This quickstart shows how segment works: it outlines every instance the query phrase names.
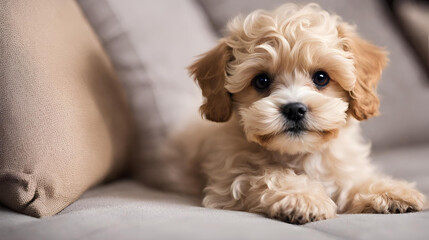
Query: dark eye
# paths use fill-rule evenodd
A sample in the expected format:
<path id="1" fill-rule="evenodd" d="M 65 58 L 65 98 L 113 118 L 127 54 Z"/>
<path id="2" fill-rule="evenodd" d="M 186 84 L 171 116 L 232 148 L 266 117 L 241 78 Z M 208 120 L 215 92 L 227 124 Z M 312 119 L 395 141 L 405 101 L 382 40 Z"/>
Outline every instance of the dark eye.
<path id="1" fill-rule="evenodd" d="M 318 71 L 313 75 L 312 79 L 315 85 L 319 88 L 325 87 L 329 82 L 330 81 L 330 77 L 329 76 L 326 72 L 322 71 Z"/>
<path id="2" fill-rule="evenodd" d="M 263 91 L 269 88 L 271 81 L 270 77 L 266 74 L 258 74 L 253 80 L 252 84 L 254 88 L 258 91 Z"/>

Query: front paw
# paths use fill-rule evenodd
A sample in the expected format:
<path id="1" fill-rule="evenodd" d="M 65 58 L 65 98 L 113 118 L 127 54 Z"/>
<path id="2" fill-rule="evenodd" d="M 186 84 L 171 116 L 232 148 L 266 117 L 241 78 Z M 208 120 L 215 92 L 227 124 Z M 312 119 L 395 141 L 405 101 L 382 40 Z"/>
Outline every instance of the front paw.
<path id="1" fill-rule="evenodd" d="M 422 210 L 425 204 L 426 200 L 425 196 L 413 188 L 409 183 L 391 180 L 389 181 L 385 181 L 381 183 L 374 183 L 369 186 L 369 191 L 365 193 L 359 193 L 355 195 L 348 213 L 402 213 L 420 211 Z"/>
<path id="2" fill-rule="evenodd" d="M 304 224 L 310 222 L 332 218 L 336 216 L 336 211 L 337 207 L 335 203 L 326 195 L 321 196 L 308 194 L 309 193 L 300 193 L 296 194 L 291 194 L 286 196 L 282 199 L 271 206 L 269 213 L 269 216 L 289 223 L 296 224 Z"/>

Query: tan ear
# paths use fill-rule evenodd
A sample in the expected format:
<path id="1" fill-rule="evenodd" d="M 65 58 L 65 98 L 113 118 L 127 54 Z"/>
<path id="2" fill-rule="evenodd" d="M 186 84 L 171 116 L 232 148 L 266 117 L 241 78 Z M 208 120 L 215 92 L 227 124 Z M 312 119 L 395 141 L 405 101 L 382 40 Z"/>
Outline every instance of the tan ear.
<path id="1" fill-rule="evenodd" d="M 386 66 L 388 61 L 387 54 L 384 50 L 359 37 L 349 26 L 339 26 L 339 33 L 340 37 L 344 37 L 346 40 L 345 50 L 353 52 L 354 63 L 356 74 L 356 82 L 354 88 L 349 92 L 351 99 L 349 110 L 352 115 L 358 120 L 365 120 L 371 117 L 379 114 L 379 107 L 380 103 L 376 91 L 376 87 L 381 75 L 382 71 Z"/>
<path id="2" fill-rule="evenodd" d="M 223 41 L 214 48 L 208 52 L 200 56 L 192 65 L 188 67 L 189 73 L 193 76 L 195 81 L 197 81 L 202 91 L 202 93 L 205 98 L 205 102 L 200 108 L 200 112 L 206 119 L 217 122 L 224 122 L 229 120 L 232 112 L 232 103 L 230 93 L 225 88 L 226 66 L 231 57 L 231 48 Z"/>

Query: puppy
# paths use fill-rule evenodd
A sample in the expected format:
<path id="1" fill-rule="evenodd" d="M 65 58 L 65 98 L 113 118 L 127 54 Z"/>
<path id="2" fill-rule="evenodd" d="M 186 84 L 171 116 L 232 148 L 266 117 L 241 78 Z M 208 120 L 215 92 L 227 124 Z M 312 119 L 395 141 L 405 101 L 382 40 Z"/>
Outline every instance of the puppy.
<path id="1" fill-rule="evenodd" d="M 337 213 L 402 213 L 422 210 L 426 197 L 413 188 L 412 184 L 392 179 L 376 171 L 369 159 L 370 146 L 363 141 L 360 134 L 359 122 L 378 114 L 379 102 L 375 89 L 381 73 L 387 62 L 386 52 L 359 37 L 354 27 L 342 21 L 340 17 L 325 11 L 315 4 L 301 6 L 286 4 L 271 12 L 258 10 L 245 17 L 237 17 L 228 23 L 229 35 L 221 39 L 216 47 L 204 54 L 189 67 L 190 74 L 194 77 L 202 91 L 205 101 L 200 110 L 204 118 L 219 123 L 211 124 L 194 124 L 179 137 L 189 171 L 197 169 L 205 178 L 203 205 L 210 208 L 237 210 L 259 213 L 294 224 L 300 224 L 335 217 Z"/>

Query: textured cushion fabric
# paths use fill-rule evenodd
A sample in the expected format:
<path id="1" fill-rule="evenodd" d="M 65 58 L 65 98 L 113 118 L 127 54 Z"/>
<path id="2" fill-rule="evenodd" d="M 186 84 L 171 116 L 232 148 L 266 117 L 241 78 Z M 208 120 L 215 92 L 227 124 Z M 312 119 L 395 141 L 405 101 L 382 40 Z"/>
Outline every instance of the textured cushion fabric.
<path id="1" fill-rule="evenodd" d="M 188 75 L 186 68 L 193 61 L 195 56 L 207 50 L 215 44 L 216 37 L 198 5 L 192 0 L 137 1 L 133 0 L 116 1 L 112 0 L 78 0 L 79 4 L 95 31 L 98 35 L 111 59 L 120 79 L 124 84 L 131 103 L 137 126 L 135 160 L 131 168 L 134 176 L 147 181 L 161 179 L 161 177 L 152 175 L 167 169 L 164 164 L 165 159 L 158 155 L 160 147 L 164 144 L 165 139 L 189 117 L 198 114 L 197 110 L 202 100 L 196 85 Z M 170 172 L 166 172 L 169 178 L 174 175 Z"/>
<path id="2" fill-rule="evenodd" d="M 339 215 L 338 218 L 297 226 L 266 218 L 260 215 L 243 212 L 201 208 L 199 199 L 193 198 L 151 190 L 130 181 L 123 181 L 93 189 L 84 194 L 82 198 L 71 205 L 59 214 L 50 218 L 38 220 L 14 213 L 4 209 L 0 209 L 0 231 L 3 240 L 16 239 L 76 239 L 102 239 L 106 240 L 113 239 L 184 239 L 188 240 L 197 239 L 231 240 L 248 239 L 304 239 L 308 240 L 337 239 L 387 239 L 391 240 L 416 239 L 426 239 L 429 234 L 429 211 L 405 214 L 367 214 Z M 429 145 L 422 145 L 409 148 L 402 148 L 375 155 L 375 163 L 391 175 L 411 181 L 416 181 L 418 188 L 429 196 L 429 185 L 427 157 L 429 153 Z"/>
<path id="3" fill-rule="evenodd" d="M 38 0 L 29 1 L 19 0 L 7 0 L 0 3 L 0 145 L 0 203 L 12 209 L 32 216 L 41 217 L 55 214 L 75 200 L 87 189 L 106 178 L 118 175 L 123 168 L 130 139 L 130 116 L 123 93 L 109 61 L 97 39 L 74 1 Z"/>
<path id="4" fill-rule="evenodd" d="M 429 141 L 429 113 L 427 105 L 429 98 L 429 88 L 427 76 L 401 36 L 395 27 L 385 6 L 379 1 L 368 0 L 354 1 L 321 0 L 317 1 L 323 8 L 342 16 L 344 20 L 357 25 L 359 31 L 363 37 L 380 46 L 385 46 L 390 53 L 390 62 L 383 74 L 378 91 L 381 97 L 381 116 L 371 119 L 363 124 L 365 136 L 372 140 L 374 147 L 378 149 L 427 142 Z M 239 13 L 246 14 L 253 10 L 261 8 L 266 9 L 273 9 L 288 1 L 280 0 L 199 0 L 207 13 L 216 30 L 221 34 L 227 21 Z M 310 0 L 295 0 L 294 3 L 303 3 L 314 2 Z"/>

